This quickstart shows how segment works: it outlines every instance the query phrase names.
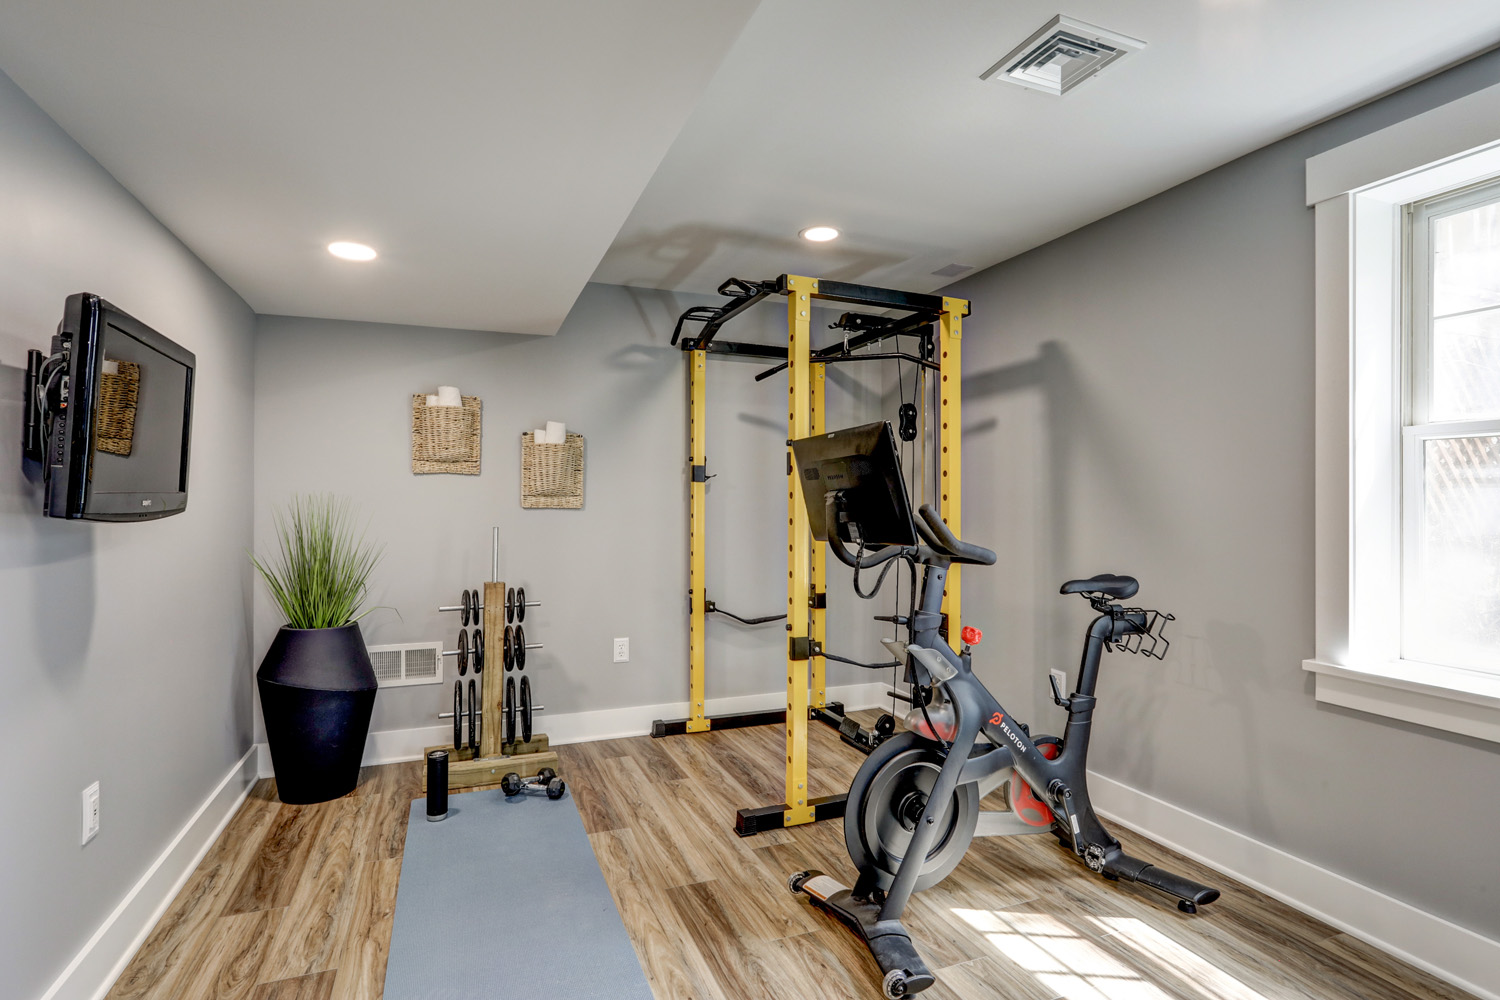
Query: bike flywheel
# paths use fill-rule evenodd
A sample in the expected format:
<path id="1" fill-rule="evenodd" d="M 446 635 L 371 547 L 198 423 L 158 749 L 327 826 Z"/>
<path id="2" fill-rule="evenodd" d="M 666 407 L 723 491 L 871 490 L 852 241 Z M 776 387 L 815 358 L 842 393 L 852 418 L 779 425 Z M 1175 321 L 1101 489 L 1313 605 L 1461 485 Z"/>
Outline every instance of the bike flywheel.
<path id="1" fill-rule="evenodd" d="M 872 873 L 881 889 L 889 889 L 909 849 L 912 837 L 926 810 L 929 798 L 945 759 L 937 745 L 910 732 L 886 740 L 865 761 L 850 788 L 845 814 L 845 841 L 852 860 L 861 873 Z M 914 889 L 918 891 L 931 887 L 948 875 L 962 858 L 973 837 L 979 812 L 979 797 L 976 784 L 960 785 L 937 816 L 938 836 L 923 862 Z"/>

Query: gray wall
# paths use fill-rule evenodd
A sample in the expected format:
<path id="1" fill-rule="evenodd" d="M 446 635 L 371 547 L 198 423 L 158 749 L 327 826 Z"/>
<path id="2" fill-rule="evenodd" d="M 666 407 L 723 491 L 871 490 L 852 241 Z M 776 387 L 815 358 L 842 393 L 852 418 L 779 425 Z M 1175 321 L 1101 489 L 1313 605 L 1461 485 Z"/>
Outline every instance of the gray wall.
<path id="1" fill-rule="evenodd" d="M 251 539 L 251 311 L 4 76 L 0 76 L 0 483 L 0 684 L 0 858 L 0 996 L 35 997 L 46 988 L 251 744 L 248 580 L 244 552 Z M 99 293 L 196 353 L 198 369 L 189 509 L 179 516 L 142 524 L 93 524 L 41 518 L 39 488 L 21 475 L 19 448 L 26 349 L 47 348 L 68 293 Z M 82 787 L 101 781 L 101 833 L 89 846 L 79 847 Z"/>
<path id="2" fill-rule="evenodd" d="M 1500 80 L 1500 53 L 1490 55 L 1266 148 L 945 290 L 974 300 L 965 335 L 966 536 L 1001 553 L 997 570 L 968 571 L 967 620 L 990 628 L 979 662 L 981 675 L 1057 729 L 1061 714 L 1045 696 L 1044 666 L 1075 668 L 1087 607 L 1055 593 L 1061 580 L 1107 571 L 1134 574 L 1143 581 L 1139 602 L 1178 615 L 1167 661 L 1109 656 L 1102 673 L 1094 766 L 1104 774 L 1493 937 L 1500 937 L 1500 867 L 1460 845 L 1500 827 L 1500 746 L 1317 704 L 1301 661 L 1313 653 L 1313 212 L 1304 206 L 1305 158 Z"/>
<path id="3" fill-rule="evenodd" d="M 396 609 L 373 611 L 362 624 L 370 644 L 442 639 L 452 649 L 459 618 L 434 610 L 490 577 L 492 525 L 502 530 L 502 577 L 545 603 L 526 616 L 527 637 L 547 647 L 529 654 L 527 670 L 550 714 L 686 701 L 686 372 L 682 353 L 667 345 L 677 314 L 708 299 L 590 284 L 555 337 L 535 337 L 278 317 L 259 318 L 256 341 L 256 548 L 265 553 L 273 548 L 272 509 L 297 492 L 331 491 L 354 498 L 386 554 L 372 581 L 372 603 Z M 785 378 L 752 381 L 764 364 L 715 358 L 709 366 L 709 596 L 744 616 L 778 613 L 785 605 L 784 502 Z M 480 476 L 413 475 L 410 470 L 410 393 L 435 391 L 443 383 L 483 399 L 483 456 Z M 519 503 L 519 434 L 550 419 L 562 420 L 586 437 L 586 498 L 583 510 L 523 510 Z M 784 691 L 784 631 L 779 624 L 750 629 L 711 615 L 708 626 L 708 697 Z M 384 689 L 377 698 L 374 731 L 431 726 L 451 702 L 451 685 Z M 830 375 L 829 426 L 852 424 L 879 408 L 881 371 L 845 368 Z M 868 606 L 856 608 L 846 586 L 836 587 L 832 617 L 840 650 L 883 660 Z M 729 327 L 726 338 L 785 344 L 785 313 L 778 303 L 761 305 Z M 262 588 L 257 588 L 255 652 L 262 656 L 281 621 Z M 830 683 L 865 682 L 880 678 L 843 666 L 829 671 Z M 630 663 L 611 662 L 611 639 L 631 638 Z"/>

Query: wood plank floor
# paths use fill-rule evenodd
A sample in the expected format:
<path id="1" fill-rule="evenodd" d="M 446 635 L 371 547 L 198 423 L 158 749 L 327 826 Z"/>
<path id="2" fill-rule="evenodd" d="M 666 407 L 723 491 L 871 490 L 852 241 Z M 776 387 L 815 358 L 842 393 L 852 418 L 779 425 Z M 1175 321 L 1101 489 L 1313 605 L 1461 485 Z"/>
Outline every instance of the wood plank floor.
<path id="1" fill-rule="evenodd" d="M 1150 889 L 1098 879 L 1048 837 L 980 839 L 948 880 L 913 898 L 905 922 L 940 979 L 929 1000 L 1305 1000 L 1472 1000 L 1470 995 L 1124 829 L 1119 832 L 1129 852 L 1223 889 L 1223 899 L 1190 917 Z M 852 874 L 838 821 L 740 839 L 731 831 L 735 809 L 781 800 L 782 733 L 767 727 L 662 739 L 639 738 L 559 747 L 563 769 L 616 902 L 658 1000 L 733 1000 L 769 997 L 872 1000 L 880 995 L 878 971 L 857 938 L 784 887 L 790 872 L 817 867 L 848 882 Z M 420 763 L 366 769 L 356 793 L 336 802 L 310 806 L 281 805 L 270 780 L 259 783 L 109 994 L 109 998 L 243 998 L 263 1000 L 378 1000 L 381 995 L 409 803 L 419 793 Z M 811 795 L 844 791 L 861 758 L 822 726 L 813 726 Z"/>

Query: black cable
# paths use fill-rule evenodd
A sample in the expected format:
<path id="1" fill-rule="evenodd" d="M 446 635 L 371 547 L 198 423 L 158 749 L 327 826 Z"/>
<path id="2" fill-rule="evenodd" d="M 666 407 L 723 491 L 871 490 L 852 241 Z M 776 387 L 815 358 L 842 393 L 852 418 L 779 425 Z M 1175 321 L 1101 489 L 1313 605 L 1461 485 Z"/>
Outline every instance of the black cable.
<path id="1" fill-rule="evenodd" d="M 42 433 L 44 450 L 51 447 L 54 415 L 48 403 L 54 380 L 60 375 L 66 378 L 66 363 L 57 355 L 53 355 L 44 362 L 39 372 L 33 395 L 32 405 L 42 418 Z M 48 365 L 55 366 L 50 371 Z"/>
<path id="2" fill-rule="evenodd" d="M 951 744 L 940 736 L 927 711 L 926 699 L 914 697 L 913 699 L 921 710 L 924 720 L 933 736 L 940 744 L 942 748 L 942 754 L 945 758 L 951 749 Z"/>
<path id="3" fill-rule="evenodd" d="M 860 584 L 860 570 L 858 564 L 866 548 L 862 537 L 856 553 L 856 566 L 853 573 L 853 584 L 856 595 L 863 599 L 872 599 L 876 596 L 883 585 L 886 575 L 897 560 L 888 560 L 877 577 L 875 585 L 869 593 L 864 592 Z M 896 559 L 904 559 L 909 557 L 901 556 Z"/>

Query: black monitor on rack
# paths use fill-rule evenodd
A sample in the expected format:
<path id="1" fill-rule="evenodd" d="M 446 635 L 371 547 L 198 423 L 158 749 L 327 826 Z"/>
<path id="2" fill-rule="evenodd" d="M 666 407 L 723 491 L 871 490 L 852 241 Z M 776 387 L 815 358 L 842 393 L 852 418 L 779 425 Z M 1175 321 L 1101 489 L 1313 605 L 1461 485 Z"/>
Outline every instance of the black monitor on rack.
<path id="1" fill-rule="evenodd" d="M 868 550 L 890 545 L 916 545 L 918 541 L 891 424 L 885 420 L 792 441 L 792 447 L 813 536 L 822 542 L 829 538 L 829 527 L 826 523 L 826 494 L 840 492 L 838 536 L 850 545 L 862 545 Z"/>

